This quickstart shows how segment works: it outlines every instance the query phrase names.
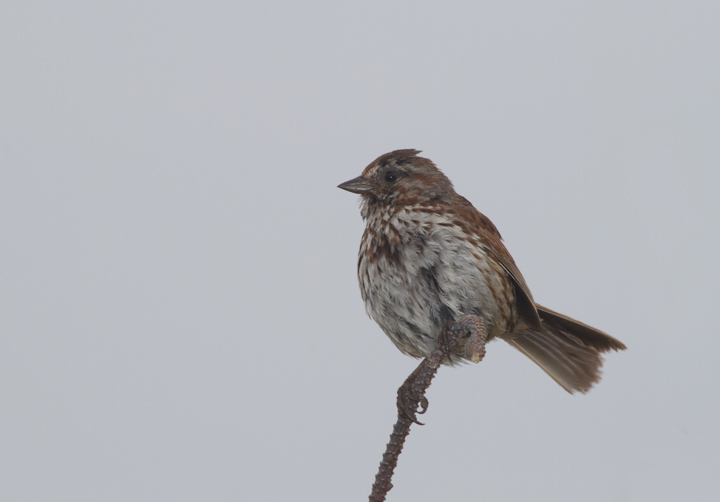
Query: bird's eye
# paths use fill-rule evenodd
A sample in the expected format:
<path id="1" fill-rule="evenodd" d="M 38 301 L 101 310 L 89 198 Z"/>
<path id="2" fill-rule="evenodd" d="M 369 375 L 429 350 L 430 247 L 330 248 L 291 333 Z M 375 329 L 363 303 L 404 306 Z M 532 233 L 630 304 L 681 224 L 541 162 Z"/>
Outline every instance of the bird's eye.
<path id="1" fill-rule="evenodd" d="M 384 178 L 386 182 L 391 183 L 397 180 L 399 176 L 397 172 L 393 171 L 389 171 L 385 173 Z"/>

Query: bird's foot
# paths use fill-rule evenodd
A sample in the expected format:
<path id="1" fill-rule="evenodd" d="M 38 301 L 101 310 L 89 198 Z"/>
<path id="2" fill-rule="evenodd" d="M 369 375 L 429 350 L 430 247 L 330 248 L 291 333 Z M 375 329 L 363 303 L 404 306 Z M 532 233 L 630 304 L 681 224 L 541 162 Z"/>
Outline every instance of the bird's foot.
<path id="1" fill-rule="evenodd" d="M 419 425 L 425 425 L 419 422 L 416 415 L 426 413 L 428 406 L 428 401 L 424 394 L 426 388 L 417 380 L 423 379 L 421 374 L 427 372 L 426 363 L 427 360 L 423 360 L 416 370 L 410 375 L 398 390 L 397 395 L 397 404 L 399 416 L 402 416 Z"/>
<path id="2" fill-rule="evenodd" d="M 465 333 L 469 333 L 464 345 L 462 353 L 463 357 L 474 363 L 480 362 L 483 358 L 485 354 L 485 346 L 487 338 L 486 333 L 484 319 L 476 315 L 466 315 L 457 320 L 452 329 L 457 335 L 456 340 L 464 337 Z"/>

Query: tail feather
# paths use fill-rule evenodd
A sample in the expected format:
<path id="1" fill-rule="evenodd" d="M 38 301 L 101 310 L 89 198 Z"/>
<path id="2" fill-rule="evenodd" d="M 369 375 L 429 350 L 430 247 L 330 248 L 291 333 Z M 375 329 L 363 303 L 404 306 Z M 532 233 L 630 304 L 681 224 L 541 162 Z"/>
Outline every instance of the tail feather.
<path id="1" fill-rule="evenodd" d="M 623 343 L 597 329 L 541 306 L 537 305 L 537 310 L 543 322 L 540 329 L 526 329 L 518 331 L 505 340 L 529 357 L 560 385 L 571 393 L 577 391 L 585 393 L 600 379 L 603 360 L 601 354 L 610 350 L 622 350 L 626 348 Z"/>

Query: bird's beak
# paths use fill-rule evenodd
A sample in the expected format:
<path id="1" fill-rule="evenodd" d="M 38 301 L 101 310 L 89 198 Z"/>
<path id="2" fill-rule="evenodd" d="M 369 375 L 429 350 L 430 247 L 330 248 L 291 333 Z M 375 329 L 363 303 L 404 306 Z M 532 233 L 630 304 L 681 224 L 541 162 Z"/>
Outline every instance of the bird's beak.
<path id="1" fill-rule="evenodd" d="M 353 193 L 362 194 L 371 190 L 373 187 L 372 183 L 366 178 L 362 176 L 358 176 L 358 177 L 340 184 L 338 187 L 342 189 Z"/>

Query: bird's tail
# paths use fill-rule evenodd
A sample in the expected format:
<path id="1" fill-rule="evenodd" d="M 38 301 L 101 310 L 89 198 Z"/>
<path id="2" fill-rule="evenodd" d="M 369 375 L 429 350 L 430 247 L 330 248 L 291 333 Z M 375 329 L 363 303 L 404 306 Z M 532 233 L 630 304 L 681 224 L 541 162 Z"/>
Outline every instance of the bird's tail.
<path id="1" fill-rule="evenodd" d="M 541 306 L 537 304 L 537 310 L 542 321 L 541 329 L 528 329 L 520 330 L 507 337 L 506 341 L 529 357 L 559 384 L 570 393 L 577 391 L 584 393 L 600 380 L 601 368 L 603 360 L 601 354 L 610 350 L 623 350 L 627 347 L 621 342 L 603 332 L 563 315 Z"/>

